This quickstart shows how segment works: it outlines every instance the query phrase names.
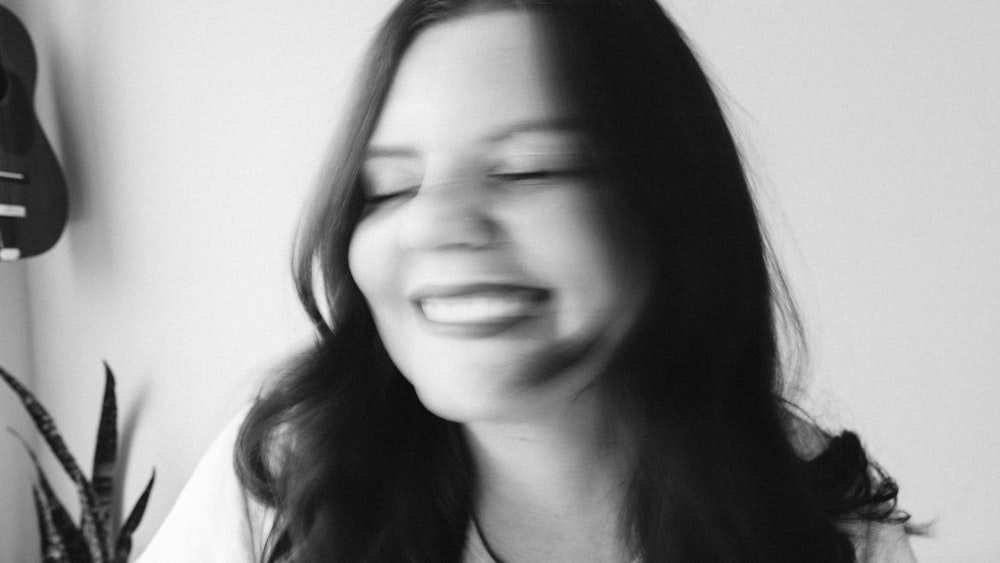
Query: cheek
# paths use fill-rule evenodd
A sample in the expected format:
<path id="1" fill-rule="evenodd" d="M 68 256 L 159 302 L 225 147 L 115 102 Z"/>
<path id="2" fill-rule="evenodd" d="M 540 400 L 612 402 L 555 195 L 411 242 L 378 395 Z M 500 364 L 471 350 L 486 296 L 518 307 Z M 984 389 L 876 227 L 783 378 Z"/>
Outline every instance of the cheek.
<path id="1" fill-rule="evenodd" d="M 530 261 L 543 269 L 547 278 L 563 291 L 566 310 L 562 323 L 570 325 L 595 322 L 609 313 L 628 290 L 622 264 L 625 259 L 609 230 L 605 216 L 598 208 L 598 202 L 586 192 L 569 192 L 543 209 L 537 208 L 533 211 L 538 214 L 523 224 L 523 231 L 531 240 L 524 240 L 523 248 L 533 256 Z"/>
<path id="2" fill-rule="evenodd" d="M 373 311 L 382 303 L 391 290 L 396 279 L 393 265 L 399 262 L 396 258 L 390 230 L 386 225 L 363 221 L 356 228 L 349 245 L 348 262 L 350 273 Z"/>

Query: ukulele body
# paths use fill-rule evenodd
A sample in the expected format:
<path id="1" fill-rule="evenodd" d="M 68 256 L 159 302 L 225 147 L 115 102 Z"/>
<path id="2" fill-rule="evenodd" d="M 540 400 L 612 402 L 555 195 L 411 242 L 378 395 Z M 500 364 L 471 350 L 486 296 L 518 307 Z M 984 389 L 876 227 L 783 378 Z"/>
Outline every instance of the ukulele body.
<path id="1" fill-rule="evenodd" d="M 58 161 L 41 127 L 33 108 L 37 60 L 28 32 L 12 12 L 0 5 L 0 62 L 2 69 L 0 80 L 0 260 L 4 261 L 35 256 L 51 248 L 59 239 L 66 223 L 68 208 L 66 183 Z"/>

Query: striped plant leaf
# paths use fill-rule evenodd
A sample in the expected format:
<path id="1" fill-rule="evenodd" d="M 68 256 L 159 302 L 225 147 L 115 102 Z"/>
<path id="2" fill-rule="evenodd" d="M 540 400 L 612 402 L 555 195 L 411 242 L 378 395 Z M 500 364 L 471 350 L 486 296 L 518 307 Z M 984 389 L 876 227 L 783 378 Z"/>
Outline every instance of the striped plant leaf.
<path id="1" fill-rule="evenodd" d="M 59 433 L 53 420 L 47 411 L 29 390 L 25 387 L 12 375 L 0 368 L 0 376 L 16 393 L 51 450 L 77 488 L 81 506 L 81 522 L 80 529 L 88 546 L 93 561 L 106 561 L 108 557 L 106 536 L 108 531 L 97 525 L 93 515 L 93 508 L 96 502 L 93 488 L 80 469 Z"/>
<path id="2" fill-rule="evenodd" d="M 86 499 L 81 497 L 81 508 L 80 529 L 89 552 L 93 561 L 103 563 L 108 560 L 106 552 L 106 542 L 104 538 L 109 531 L 101 528 L 97 523 L 94 518 L 92 505 L 86 504 Z"/>
<path id="3" fill-rule="evenodd" d="M 95 504 L 93 490 L 59 433 L 53 420 L 47 411 L 30 391 L 25 387 L 12 375 L 0 367 L 0 377 L 16 392 L 37 428 L 64 469 L 77 486 L 83 490 L 91 507 Z"/>
<path id="4" fill-rule="evenodd" d="M 115 380 L 111 370 L 105 361 L 105 385 L 100 420 L 98 428 L 91 479 L 95 496 L 94 517 L 99 526 L 110 529 L 113 486 L 117 454 L 117 409 L 115 391 Z M 109 555 L 112 551 L 112 543 L 114 539 L 109 532 L 105 537 L 106 546 L 105 550 Z"/>
<path id="5" fill-rule="evenodd" d="M 9 429 L 10 433 L 20 441 L 36 470 L 38 485 L 32 489 L 37 492 L 40 488 L 42 495 L 41 500 L 44 501 L 44 507 L 49 516 L 45 520 L 46 525 L 53 525 L 63 547 L 69 563 L 94 563 L 87 544 L 66 508 L 55 494 L 45 474 L 35 453 L 27 443 L 25 439 L 16 432 Z"/>
<path id="6" fill-rule="evenodd" d="M 55 495 L 48 482 L 39 470 L 39 481 L 42 492 L 50 510 L 51 519 L 64 545 L 68 563 L 95 563 L 89 548 L 81 532 L 75 525 L 71 516 Z"/>
<path id="7" fill-rule="evenodd" d="M 132 535 L 142 519 L 155 479 L 155 470 L 115 539 L 111 514 L 115 468 L 117 461 L 117 410 L 114 375 L 105 362 L 105 387 L 93 464 L 93 483 L 87 479 L 61 437 L 51 416 L 30 391 L 13 376 L 0 367 L 0 377 L 16 393 L 49 447 L 76 487 L 81 508 L 80 524 L 78 528 L 63 505 L 55 495 L 33 451 L 22 437 L 10 430 L 25 448 L 38 473 L 38 485 L 32 488 L 42 539 L 44 563 L 127 563 L 132 545 Z"/>
<path id="8" fill-rule="evenodd" d="M 58 501 L 51 489 L 46 487 L 43 493 L 47 498 L 51 511 L 52 520 L 55 525 L 65 547 L 68 563 L 101 563 L 94 561 L 89 548 L 81 532 L 75 525 L 71 516 Z"/>
<path id="9" fill-rule="evenodd" d="M 155 470 L 154 470 L 149 481 L 120 529 L 116 549 L 116 563 L 127 563 L 132 546 L 132 534 L 141 522 L 155 479 Z"/>
<path id="10" fill-rule="evenodd" d="M 41 541 L 43 563 L 66 563 L 68 560 L 68 555 L 54 524 L 49 507 L 37 487 L 32 486 L 32 493 L 38 519 Z"/>

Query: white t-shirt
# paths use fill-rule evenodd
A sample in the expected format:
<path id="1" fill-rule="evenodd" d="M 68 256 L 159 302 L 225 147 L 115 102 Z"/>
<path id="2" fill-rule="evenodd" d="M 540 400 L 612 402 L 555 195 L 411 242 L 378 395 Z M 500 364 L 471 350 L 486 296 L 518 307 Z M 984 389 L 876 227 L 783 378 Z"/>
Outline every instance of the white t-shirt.
<path id="1" fill-rule="evenodd" d="M 273 511 L 256 502 L 243 488 L 236 475 L 233 464 L 234 447 L 240 427 L 248 411 L 248 406 L 226 426 L 197 465 L 192 476 L 182 490 L 170 512 L 137 563 L 238 563 L 250 563 L 259 561 L 263 541 L 273 521 Z"/>
<path id="2" fill-rule="evenodd" d="M 273 511 L 257 502 L 241 486 L 233 468 L 233 452 L 239 429 L 246 415 L 247 407 L 229 423 L 202 458 L 166 519 L 136 563 L 255 563 L 259 561 L 264 541 L 273 521 Z M 855 533 L 860 561 L 867 563 L 916 563 L 915 558 L 901 525 L 867 525 Z M 462 563 L 495 563 L 474 526 L 470 525 Z"/>

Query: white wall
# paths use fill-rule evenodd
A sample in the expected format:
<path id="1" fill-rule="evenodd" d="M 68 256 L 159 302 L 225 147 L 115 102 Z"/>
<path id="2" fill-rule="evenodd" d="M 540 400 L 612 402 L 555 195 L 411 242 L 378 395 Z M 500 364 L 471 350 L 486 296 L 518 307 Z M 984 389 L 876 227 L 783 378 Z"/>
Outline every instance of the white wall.
<path id="1" fill-rule="evenodd" d="M 0 346 L 0 365 L 31 365 L 37 391 L 64 423 L 71 447 L 82 460 L 91 457 L 103 358 L 116 370 L 124 425 L 130 430 L 124 497 L 130 505 L 155 465 L 159 479 L 135 546 L 142 549 L 213 435 L 249 397 L 264 373 L 304 335 L 306 326 L 293 297 L 286 267 L 294 218 L 310 185 L 358 54 L 386 2 L 127 2 L 13 3 L 34 34 L 42 65 L 38 107 L 70 177 L 73 210 L 66 236 L 53 251 L 27 264 L 34 353 Z M 1000 96 L 999 41 L 1000 9 L 990 2 L 758 2 L 671 0 L 671 6 L 724 86 L 813 340 L 815 405 L 827 421 L 859 430 L 878 459 L 900 480 L 903 504 L 921 520 L 937 520 L 938 538 L 914 543 L 923 561 L 991 561 L 1000 543 L 986 526 L 1000 520 L 999 417 L 989 403 L 997 396 L 1000 250 L 995 179 L 1000 177 Z M 4 275 L 0 292 L 12 291 Z"/>
<path id="2" fill-rule="evenodd" d="M 35 475 L 28 457 L 15 438 L 3 431 L 0 435 L 0 527 L 0 562 L 30 561 L 38 554 L 38 540 L 30 487 Z M 30 367 L 30 334 L 26 270 L 23 263 L 0 263 L 0 366 L 30 387 L 33 383 Z M 18 399 L 5 385 L 0 384 L 0 428 L 11 428 L 24 437 L 31 447 L 36 448 L 38 441 Z"/>

